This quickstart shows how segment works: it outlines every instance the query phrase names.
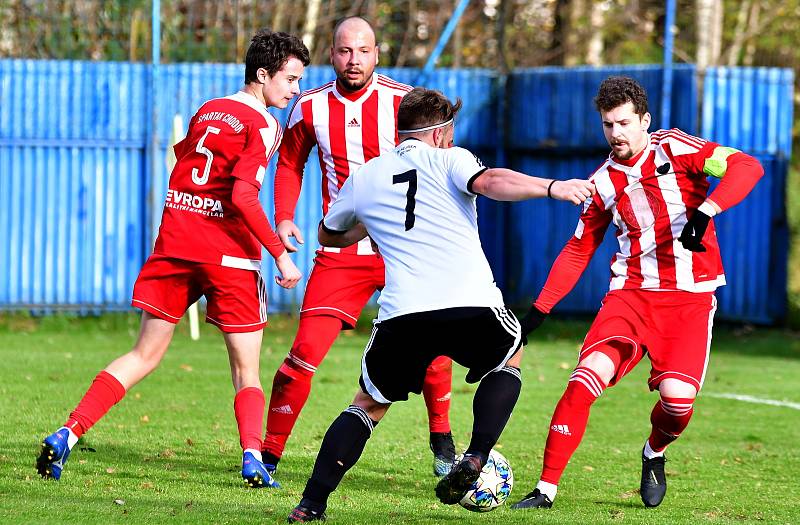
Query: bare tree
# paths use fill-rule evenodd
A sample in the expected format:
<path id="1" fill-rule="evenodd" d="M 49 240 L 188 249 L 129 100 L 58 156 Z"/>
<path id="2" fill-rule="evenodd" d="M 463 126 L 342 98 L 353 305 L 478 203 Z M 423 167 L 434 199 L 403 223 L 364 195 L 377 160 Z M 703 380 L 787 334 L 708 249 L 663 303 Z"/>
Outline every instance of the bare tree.
<path id="1" fill-rule="evenodd" d="M 586 63 L 595 66 L 603 65 L 603 53 L 604 45 L 603 41 L 605 20 L 607 6 L 603 4 L 596 4 L 592 7 L 590 15 L 590 34 L 588 42 L 586 57 Z"/>
<path id="2" fill-rule="evenodd" d="M 302 40 L 308 49 L 310 54 L 313 54 L 315 39 L 315 35 L 316 29 L 319 23 L 319 15 L 321 0 L 309 0 L 307 6 Z"/>
<path id="3" fill-rule="evenodd" d="M 696 61 L 698 69 L 703 70 L 718 63 L 721 51 L 723 8 L 721 0 L 696 0 L 697 14 L 697 50 Z"/>

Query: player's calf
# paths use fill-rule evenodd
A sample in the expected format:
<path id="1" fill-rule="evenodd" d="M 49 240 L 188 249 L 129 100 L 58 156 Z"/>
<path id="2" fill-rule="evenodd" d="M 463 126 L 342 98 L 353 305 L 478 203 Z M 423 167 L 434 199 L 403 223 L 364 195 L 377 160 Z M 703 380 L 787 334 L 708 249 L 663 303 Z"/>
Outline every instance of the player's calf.
<path id="1" fill-rule="evenodd" d="M 42 478 L 59 480 L 63 469 L 73 446 L 77 443 L 78 437 L 66 427 L 62 427 L 54 433 L 48 436 L 43 440 L 41 450 L 36 462 L 37 470 Z"/>

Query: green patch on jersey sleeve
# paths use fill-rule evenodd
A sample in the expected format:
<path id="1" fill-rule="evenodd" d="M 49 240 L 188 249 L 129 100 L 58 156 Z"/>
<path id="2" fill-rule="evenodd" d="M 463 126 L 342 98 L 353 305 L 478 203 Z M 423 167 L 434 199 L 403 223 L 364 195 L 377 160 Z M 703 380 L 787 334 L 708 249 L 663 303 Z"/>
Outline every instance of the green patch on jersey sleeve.
<path id="1" fill-rule="evenodd" d="M 727 161 L 728 157 L 740 151 L 734 148 L 722 146 L 717 146 L 714 150 L 712 156 L 706 159 L 704 163 L 703 171 L 706 175 L 715 177 L 720 179 L 723 178 L 727 170 Z"/>

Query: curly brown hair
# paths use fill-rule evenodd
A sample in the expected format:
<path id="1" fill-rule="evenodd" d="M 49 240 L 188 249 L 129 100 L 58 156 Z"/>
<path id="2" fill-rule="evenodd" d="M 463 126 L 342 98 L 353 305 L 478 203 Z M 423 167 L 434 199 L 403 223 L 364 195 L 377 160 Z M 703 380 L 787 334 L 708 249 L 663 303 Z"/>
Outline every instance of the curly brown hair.
<path id="1" fill-rule="evenodd" d="M 439 91 L 420 87 L 416 87 L 404 96 L 399 106 L 397 116 L 399 130 L 411 130 L 438 124 L 453 119 L 463 105 L 459 97 L 454 105 L 444 94 Z"/>
<path id="2" fill-rule="evenodd" d="M 644 88 L 635 79 L 625 76 L 612 76 L 605 79 L 600 85 L 597 95 L 594 99 L 594 103 L 597 110 L 605 112 L 610 111 L 628 102 L 632 103 L 635 111 L 637 115 L 642 116 L 648 112 L 648 105 L 647 94 Z"/>
<path id="3" fill-rule="evenodd" d="M 245 57 L 245 83 L 256 82 L 258 69 L 265 68 L 271 78 L 286 64 L 290 57 L 294 57 L 301 61 L 305 67 L 310 63 L 309 51 L 303 42 L 295 36 L 284 32 L 274 32 L 267 30 L 260 30 L 253 36 Z"/>

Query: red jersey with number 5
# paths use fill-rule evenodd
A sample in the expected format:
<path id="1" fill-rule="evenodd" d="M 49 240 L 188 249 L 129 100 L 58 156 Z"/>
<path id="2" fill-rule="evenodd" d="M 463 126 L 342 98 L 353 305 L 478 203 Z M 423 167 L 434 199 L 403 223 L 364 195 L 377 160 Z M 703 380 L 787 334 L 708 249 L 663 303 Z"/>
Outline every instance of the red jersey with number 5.
<path id="1" fill-rule="evenodd" d="M 230 96 L 211 100 L 203 104 L 191 120 L 186 138 L 175 145 L 176 164 L 170 177 L 163 216 L 154 250 L 156 254 L 192 261 L 238 267 L 257 268 L 257 263 L 261 258 L 261 245 L 248 228 L 230 199 L 236 178 L 250 183 L 260 190 L 269 160 L 281 142 L 282 130 L 277 121 L 255 97 L 242 91 Z"/>

